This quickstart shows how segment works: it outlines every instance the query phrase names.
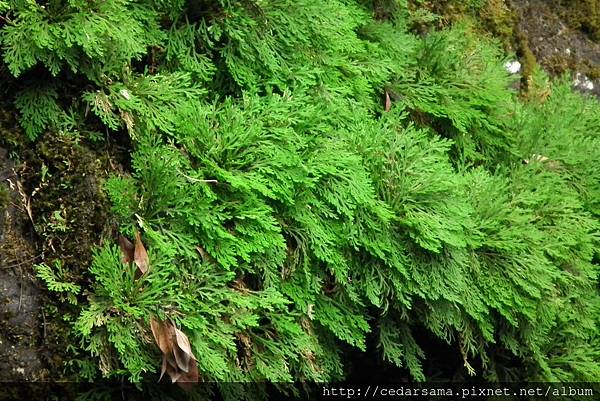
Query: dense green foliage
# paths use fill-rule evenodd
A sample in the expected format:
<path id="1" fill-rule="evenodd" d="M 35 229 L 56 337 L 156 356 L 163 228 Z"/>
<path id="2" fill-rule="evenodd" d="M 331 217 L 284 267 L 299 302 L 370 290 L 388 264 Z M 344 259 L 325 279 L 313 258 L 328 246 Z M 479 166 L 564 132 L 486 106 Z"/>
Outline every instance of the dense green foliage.
<path id="1" fill-rule="evenodd" d="M 22 126 L 32 141 L 47 129 L 94 141 L 105 140 L 100 132 L 128 132 L 132 143 L 131 170 L 114 174 L 104 185 L 121 232 L 131 238 L 140 229 L 150 257 L 150 272 L 137 280 L 131 267 L 124 265 L 115 238 L 104 238 L 87 273 L 92 283 L 79 299 L 80 312 L 72 331 L 90 357 L 83 370 L 87 377 L 124 375 L 135 382 L 160 369 L 160 356 L 150 337 L 149 320 L 154 316 L 172 319 L 190 338 L 203 381 L 326 381 L 344 378 L 346 361 L 341 342 L 365 351 L 367 334 L 376 336 L 381 359 L 406 368 L 414 380 L 427 380 L 421 364 L 429 355 L 414 335 L 416 329 L 447 342 L 464 361 L 465 371 L 493 380 L 596 380 L 600 375 L 600 297 L 598 286 L 600 191 L 600 106 L 596 100 L 573 93 L 566 82 L 549 83 L 539 71 L 525 100 L 510 89 L 514 80 L 504 69 L 500 44 L 483 39 L 465 24 L 420 36 L 409 31 L 419 15 L 402 1 L 284 0 L 169 2 L 155 0 L 51 1 L 0 0 L 2 59 L 13 78 L 2 78 L 19 88 L 14 104 L 20 110 Z M 50 289 L 76 294 L 80 287 L 63 283 L 47 264 L 37 268 Z M 392 100 L 391 111 L 384 112 L 385 96 Z"/>

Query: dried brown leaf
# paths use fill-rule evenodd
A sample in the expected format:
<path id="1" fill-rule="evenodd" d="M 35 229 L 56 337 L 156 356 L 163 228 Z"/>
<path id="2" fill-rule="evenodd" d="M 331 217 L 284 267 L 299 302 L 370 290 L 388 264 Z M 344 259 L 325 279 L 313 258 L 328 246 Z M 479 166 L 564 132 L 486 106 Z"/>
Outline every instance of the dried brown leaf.
<path id="1" fill-rule="evenodd" d="M 158 381 L 160 381 L 164 375 L 167 369 L 167 360 L 166 355 L 163 354 L 160 377 L 159 377 Z"/>
<path id="2" fill-rule="evenodd" d="M 177 382 L 184 373 L 184 372 L 180 370 L 175 366 L 168 364 L 167 369 L 167 374 L 169 374 L 172 383 L 173 383 Z"/>
<path id="3" fill-rule="evenodd" d="M 134 261 L 137 266 L 140 273 L 144 274 L 148 271 L 149 267 L 149 258 L 146 250 L 141 240 L 141 237 L 139 231 L 137 231 L 135 237 Z"/>
<path id="4" fill-rule="evenodd" d="M 128 264 L 134 260 L 134 250 L 135 248 L 132 242 L 130 241 L 125 237 L 121 235 L 119 235 L 119 244 L 122 254 L 122 260 L 124 264 Z"/>
<path id="5" fill-rule="evenodd" d="M 133 132 L 135 124 L 134 119 L 131 113 L 125 111 L 121 111 L 120 115 L 127 128 L 128 132 Z"/>
<path id="6" fill-rule="evenodd" d="M 535 162 L 540 163 L 549 169 L 552 170 L 556 171 L 561 169 L 561 163 L 555 160 L 553 160 L 543 155 L 537 154 L 532 154 L 529 159 L 523 159 L 522 162 L 524 164 L 529 164 Z"/>
<path id="7" fill-rule="evenodd" d="M 178 378 L 177 383 L 180 387 L 187 391 L 191 391 L 194 383 L 198 383 L 199 379 L 198 367 L 197 366 L 196 361 L 192 360 L 190 362 L 189 371 Z"/>
<path id="8" fill-rule="evenodd" d="M 154 318 L 152 318 L 150 323 L 152 332 L 156 343 L 163 354 L 167 355 L 171 354 L 173 348 L 174 332 L 174 327 L 168 322 L 162 322 Z"/>
<path id="9" fill-rule="evenodd" d="M 178 368 L 184 372 L 187 373 L 189 372 L 189 365 L 191 360 L 192 360 L 189 355 L 177 348 L 174 348 L 173 353 L 175 357 L 176 363 Z"/>
<path id="10" fill-rule="evenodd" d="M 385 91 L 385 104 L 384 108 L 385 112 L 389 112 L 391 108 L 391 100 L 388 91 Z"/>
<path id="11" fill-rule="evenodd" d="M 198 245 L 196 248 L 197 251 L 200 255 L 203 262 L 207 262 L 209 259 L 209 257 L 204 248 Z"/>
<path id="12" fill-rule="evenodd" d="M 177 363 L 171 351 L 169 354 L 163 354 L 161 369 L 161 374 L 159 378 L 159 382 L 161 380 L 165 372 L 169 375 L 173 383 L 183 374 L 177 366 Z"/>
<path id="13" fill-rule="evenodd" d="M 177 382 L 182 387 L 187 390 L 191 389 L 189 383 L 198 382 L 198 371 L 195 357 L 192 351 L 188 337 L 171 322 L 163 322 L 153 317 L 150 322 L 151 329 L 156 343 L 163 354 L 159 382 L 166 372 L 171 379 L 172 383 Z M 180 384 L 180 382 L 187 383 L 189 384 Z"/>
<path id="14" fill-rule="evenodd" d="M 177 345 L 173 349 L 174 355 L 177 362 L 177 366 L 182 370 L 187 373 L 189 372 L 189 366 L 191 361 L 192 363 L 195 358 L 190 345 L 189 340 L 185 334 L 176 328 L 175 329 L 175 334 Z"/>
<path id="15" fill-rule="evenodd" d="M 191 349 L 191 346 L 188 337 L 181 331 L 176 328 L 175 329 L 175 337 L 178 347 L 184 352 L 192 358 L 196 359 L 195 358 Z"/>

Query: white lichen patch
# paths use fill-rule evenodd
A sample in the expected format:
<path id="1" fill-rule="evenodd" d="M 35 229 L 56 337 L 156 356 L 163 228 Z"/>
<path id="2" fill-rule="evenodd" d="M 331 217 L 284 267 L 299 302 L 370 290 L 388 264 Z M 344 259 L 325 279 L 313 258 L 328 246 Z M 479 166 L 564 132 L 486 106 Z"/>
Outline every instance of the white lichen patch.
<path id="1" fill-rule="evenodd" d="M 594 84 L 587 76 L 583 74 L 577 73 L 573 82 L 573 86 L 581 89 L 588 90 L 590 91 L 594 89 Z"/>
<path id="2" fill-rule="evenodd" d="M 516 61 L 509 61 L 504 64 L 504 66 L 508 72 L 512 74 L 516 74 L 520 72 L 521 68 L 521 64 L 519 61 L 515 60 Z"/>

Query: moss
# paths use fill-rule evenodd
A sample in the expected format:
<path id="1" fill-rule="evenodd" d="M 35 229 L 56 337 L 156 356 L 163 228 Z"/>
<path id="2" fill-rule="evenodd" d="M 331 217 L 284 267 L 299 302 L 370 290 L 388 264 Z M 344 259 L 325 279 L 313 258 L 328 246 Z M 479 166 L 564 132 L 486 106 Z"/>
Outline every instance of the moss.
<path id="1" fill-rule="evenodd" d="M 12 158 L 17 159 L 22 151 L 30 145 L 30 141 L 23 132 L 18 123 L 16 111 L 5 105 L 0 103 L 0 146 L 9 150 Z"/>
<path id="2" fill-rule="evenodd" d="M 452 20 L 462 19 L 462 17 L 469 14 L 474 15 L 484 6 L 486 0 L 470 0 L 466 1 L 454 0 L 444 0 L 440 1 L 429 2 L 433 4 L 434 10 Z"/>
<path id="3" fill-rule="evenodd" d="M 514 44 L 515 33 L 518 22 L 518 16 L 516 12 L 508 6 L 504 0 L 488 0 L 479 12 L 479 17 L 483 24 L 484 29 L 488 31 L 501 40 L 504 48 L 507 52 L 512 52 L 514 48 Z"/>
<path id="4" fill-rule="evenodd" d="M 593 64 L 589 62 L 585 62 L 585 64 L 587 68 L 585 74 L 586 75 L 592 80 L 600 79 L 600 66 L 596 65 Z"/>
<path id="5" fill-rule="evenodd" d="M 0 183 L 0 213 L 4 213 L 6 209 L 10 203 L 10 193 L 8 189 L 4 184 Z"/>
<path id="6" fill-rule="evenodd" d="M 520 60 L 523 67 L 523 79 L 526 80 L 530 78 L 537 65 L 537 61 L 534 54 L 529 46 L 529 41 L 526 35 L 522 31 L 518 31 L 515 37 L 517 49 L 517 54 Z"/>
<path id="7" fill-rule="evenodd" d="M 109 205 L 101 186 L 109 168 L 105 156 L 89 144 L 83 143 L 75 135 L 48 133 L 39 140 L 33 152 L 29 151 L 27 167 L 23 172 L 31 192 L 36 191 L 32 206 L 36 232 L 43 238 L 43 250 L 48 261 L 59 258 L 68 269 L 73 272 L 74 277 L 87 270 L 90 260 L 92 248 L 97 245 L 102 237 L 107 235 L 109 212 Z"/>
<path id="8" fill-rule="evenodd" d="M 399 3 L 395 1 L 385 0 L 373 0 L 371 4 L 374 14 L 374 18 L 378 20 L 392 20 L 394 15 L 398 14 L 401 10 L 401 7 Z M 410 8 L 411 4 L 408 5 Z"/>
<path id="9" fill-rule="evenodd" d="M 583 32 L 589 35 L 590 38 L 594 40 L 600 40 L 600 3 L 596 0 L 555 0 L 553 3 L 555 4 L 560 16 L 569 27 Z"/>
<path id="10" fill-rule="evenodd" d="M 20 173 L 29 193 L 36 193 L 32 200 L 32 211 L 35 230 L 41 241 L 41 249 L 44 255 L 43 263 L 53 264 L 55 260 L 60 260 L 65 270 L 65 280 L 76 283 L 87 289 L 90 282 L 88 271 L 94 248 L 101 245 L 103 240 L 112 236 L 113 223 L 110 211 L 110 205 L 103 188 L 105 178 L 121 164 L 113 158 L 121 158 L 120 151 L 109 142 L 89 142 L 72 133 L 49 133 L 43 135 L 31 146 L 23 152 L 24 163 Z M 47 342 L 51 344 L 77 343 L 72 337 L 70 322 L 65 321 L 65 317 L 79 315 L 78 306 L 59 303 L 51 293 L 47 295 L 53 299 L 47 303 L 56 307 L 46 311 Z M 78 354 L 77 348 L 69 347 L 69 351 L 55 347 L 51 353 L 52 357 L 47 364 L 62 371 L 68 367 L 77 376 L 75 361 L 87 358 Z"/>
<path id="11" fill-rule="evenodd" d="M 507 53 L 516 53 L 522 65 L 522 73 L 521 92 L 526 93 L 533 72 L 538 66 L 536 58 L 530 47 L 526 34 L 519 29 L 519 14 L 506 0 L 472 0 L 468 1 L 444 0 L 437 2 L 426 2 L 427 6 L 436 13 L 440 14 L 445 23 L 450 24 L 467 19 L 474 22 L 474 26 L 481 34 L 493 36 L 499 40 Z"/>
<path id="12" fill-rule="evenodd" d="M 579 59 L 573 56 L 566 56 L 562 54 L 554 54 L 544 60 L 544 64 L 545 70 L 549 72 L 551 75 L 558 76 L 571 71 L 576 71 L 583 74 L 593 80 L 600 78 L 600 66 L 595 64 L 589 60 L 585 59 Z"/>

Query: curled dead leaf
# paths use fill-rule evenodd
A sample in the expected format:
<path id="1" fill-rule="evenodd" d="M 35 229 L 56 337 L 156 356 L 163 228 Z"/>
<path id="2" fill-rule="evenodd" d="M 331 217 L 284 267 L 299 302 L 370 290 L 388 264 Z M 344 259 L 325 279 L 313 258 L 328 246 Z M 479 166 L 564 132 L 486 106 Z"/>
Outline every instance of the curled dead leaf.
<path id="1" fill-rule="evenodd" d="M 178 378 L 177 383 L 180 387 L 187 391 L 191 391 L 192 389 L 193 383 L 197 383 L 199 380 L 199 376 L 197 364 L 194 360 L 190 365 L 190 369 L 188 373 L 183 374 Z"/>
<path id="2" fill-rule="evenodd" d="M 179 369 L 172 358 L 172 357 L 167 357 L 167 373 L 171 379 L 171 383 L 176 383 L 184 373 Z"/>
<path id="3" fill-rule="evenodd" d="M 523 160 L 523 164 L 528 164 L 531 162 L 540 162 L 542 163 L 548 161 L 549 159 L 545 156 L 537 154 L 532 154 L 530 158 L 531 159 L 525 159 Z"/>
<path id="4" fill-rule="evenodd" d="M 134 258 L 134 246 L 132 242 L 130 241 L 125 237 L 121 235 L 119 235 L 119 244 L 122 254 L 122 260 L 124 264 L 128 264 L 132 262 Z"/>
<path id="5" fill-rule="evenodd" d="M 193 383 L 199 381 L 199 375 L 195 356 L 192 351 L 188 337 L 180 330 L 176 328 L 172 322 L 163 322 L 156 319 L 152 318 L 150 322 L 152 332 L 156 343 L 163 354 L 159 382 L 166 371 L 171 379 L 172 383 L 176 383 L 186 390 Z"/>
<path id="6" fill-rule="evenodd" d="M 168 374 L 173 384 L 181 375 L 177 367 L 176 362 L 172 354 L 163 354 L 161 370 L 161 375 L 160 373 L 159 381 L 161 380 L 165 372 Z"/>
<path id="7" fill-rule="evenodd" d="M 308 305 L 307 315 L 310 320 L 314 320 L 314 303 L 313 305 L 312 303 Z"/>
<path id="8" fill-rule="evenodd" d="M 134 262 L 137 266 L 139 271 L 142 275 L 148 272 L 149 266 L 149 258 L 146 250 L 141 240 L 141 237 L 139 231 L 137 231 L 135 237 Z"/>
<path id="9" fill-rule="evenodd" d="M 203 262 L 206 262 L 210 260 L 210 257 L 204 249 L 204 248 L 199 245 L 195 247 L 197 248 L 196 249 L 199 254 L 200 255 Z"/>
<path id="10" fill-rule="evenodd" d="M 545 156 L 538 154 L 533 154 L 527 159 L 523 159 L 522 162 L 524 164 L 536 163 L 540 163 L 544 165 L 546 167 L 551 170 L 558 170 L 562 167 L 561 166 L 560 162 L 551 159 Z"/>
<path id="11" fill-rule="evenodd" d="M 390 96 L 387 90 L 385 92 L 385 104 L 384 108 L 385 112 L 389 112 L 391 108 L 391 101 Z"/>
<path id="12" fill-rule="evenodd" d="M 158 380 L 160 383 L 160 381 L 164 375 L 167 369 L 167 363 L 166 356 L 163 354 L 161 366 L 161 370 L 160 375 Z"/>
<path id="13" fill-rule="evenodd" d="M 175 334 L 177 346 L 173 350 L 177 365 L 180 369 L 187 373 L 189 373 L 190 360 L 195 358 L 192 352 L 190 343 L 187 337 L 184 333 L 179 330 L 175 328 Z"/>
<path id="14" fill-rule="evenodd" d="M 154 318 L 152 318 L 150 323 L 152 332 L 156 343 L 161 351 L 165 354 L 170 354 L 172 349 L 172 338 L 174 334 L 174 327 L 168 323 L 162 322 Z"/>

